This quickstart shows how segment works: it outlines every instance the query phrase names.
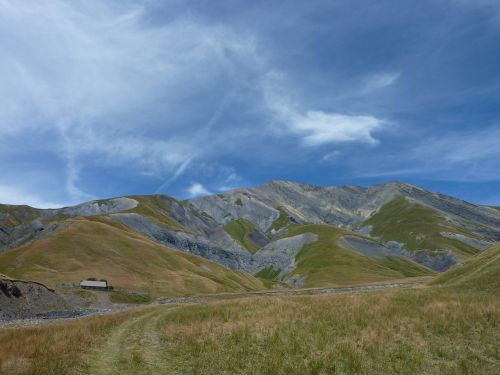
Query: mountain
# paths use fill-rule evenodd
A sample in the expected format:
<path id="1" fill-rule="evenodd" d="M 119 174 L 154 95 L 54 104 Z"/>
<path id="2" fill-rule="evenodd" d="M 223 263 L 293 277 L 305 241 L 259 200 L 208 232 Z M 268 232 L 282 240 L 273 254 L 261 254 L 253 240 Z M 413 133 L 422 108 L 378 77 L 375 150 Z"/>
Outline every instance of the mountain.
<path id="1" fill-rule="evenodd" d="M 31 260 L 17 270 L 42 281 L 60 282 L 67 266 L 77 275 L 88 275 L 93 270 L 106 269 L 106 276 L 112 271 L 96 260 L 106 258 L 111 253 L 117 255 L 111 263 L 121 266 L 125 258 L 131 269 L 140 263 L 141 285 L 146 285 L 158 274 L 157 283 L 164 279 L 159 269 L 151 270 L 146 277 L 143 271 L 150 264 L 156 266 L 155 252 L 167 250 L 180 257 L 188 253 L 219 264 L 225 268 L 254 275 L 259 278 L 283 281 L 293 286 L 311 287 L 371 282 L 432 274 L 463 262 L 489 248 L 500 240 L 500 212 L 494 208 L 476 205 L 398 181 L 366 188 L 356 186 L 322 187 L 285 181 L 272 181 L 256 188 L 240 189 L 192 200 L 180 201 L 164 195 L 134 196 L 87 202 L 77 206 L 51 210 L 40 210 L 25 206 L 0 206 L 0 259 L 0 272 L 12 275 L 12 267 L 23 259 L 23 254 L 30 254 Z M 134 243 L 127 252 L 115 252 L 114 238 Z M 255 288 L 259 282 L 254 277 L 249 285 L 238 284 L 246 288 Z M 61 263 L 58 268 L 47 265 L 55 259 Z M 92 256 L 82 257 L 92 243 Z M 166 286 L 155 290 L 162 293 L 174 287 Z M 152 250 L 141 254 L 143 246 Z M 89 238 L 95 232 L 103 235 Z M 168 268 L 170 261 L 166 261 L 163 266 Z M 65 252 L 56 252 L 61 246 Z M 65 265 L 67 259 L 74 259 Z M 45 255 L 49 260 L 41 260 Z"/>

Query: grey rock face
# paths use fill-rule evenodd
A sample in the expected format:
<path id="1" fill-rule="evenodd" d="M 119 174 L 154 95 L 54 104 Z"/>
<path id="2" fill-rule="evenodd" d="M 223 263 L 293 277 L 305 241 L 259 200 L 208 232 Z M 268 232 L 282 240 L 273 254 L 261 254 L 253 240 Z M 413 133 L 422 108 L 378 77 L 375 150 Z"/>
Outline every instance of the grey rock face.
<path id="1" fill-rule="evenodd" d="M 408 253 L 408 256 L 416 262 L 431 269 L 435 271 L 442 272 L 446 271 L 452 266 L 457 263 L 457 259 L 451 252 L 447 250 L 438 252 L 433 252 L 426 250 L 421 250 L 416 253 Z"/>
<path id="2" fill-rule="evenodd" d="M 453 239 L 457 240 L 477 249 L 483 251 L 494 245 L 495 243 L 491 241 L 486 241 L 468 237 L 464 235 L 455 233 L 447 232 L 441 232 L 440 234 L 444 237 L 446 238 Z"/>
<path id="3" fill-rule="evenodd" d="M 188 234 L 167 229 L 138 214 L 132 213 L 123 213 L 121 214 L 113 214 L 112 217 L 117 220 L 156 241 L 163 244 L 185 252 L 204 257 L 232 269 L 239 270 L 246 270 L 251 261 L 251 254 L 246 251 L 241 251 L 238 249 L 223 249 L 214 245 L 210 242 L 203 238 L 193 236 Z"/>
<path id="4" fill-rule="evenodd" d="M 457 262 L 456 258 L 450 251 L 437 251 L 431 252 L 427 250 L 423 250 L 413 253 L 405 250 L 403 245 L 397 242 L 393 241 L 383 244 L 371 240 L 350 236 L 342 236 L 339 240 L 339 245 L 367 256 L 374 258 L 381 258 L 393 256 L 400 256 L 414 261 L 430 269 L 441 272 L 446 270 Z"/>
<path id="5" fill-rule="evenodd" d="M 68 207 L 57 210 L 56 211 L 61 214 L 71 216 L 84 216 L 105 215 L 129 210 L 137 206 L 138 202 L 133 199 L 125 197 L 120 197 L 107 200 L 100 202 L 94 201 L 88 202 L 72 207 Z"/>
<path id="6" fill-rule="evenodd" d="M 339 239 L 338 243 L 341 247 L 349 249 L 370 257 L 375 258 L 382 258 L 390 256 L 402 256 L 402 249 L 393 245 L 389 247 L 383 244 L 369 240 L 358 237 L 350 236 L 343 236 Z"/>
<path id="7" fill-rule="evenodd" d="M 309 233 L 274 241 L 255 254 L 252 254 L 233 243 L 227 242 L 229 246 L 225 248 L 217 246 L 203 238 L 167 229 L 135 213 L 112 214 L 114 219 L 130 227 L 156 241 L 179 250 L 204 257 L 232 269 L 255 273 L 269 265 L 276 269 L 280 269 L 284 275 L 293 270 L 295 256 L 305 244 L 315 241 L 317 236 Z M 223 243 L 222 238 L 228 239 L 221 235 L 217 242 Z"/>
<path id="8" fill-rule="evenodd" d="M 44 224 L 40 221 L 39 220 L 35 220 L 30 223 L 31 229 L 32 229 L 36 232 L 38 232 L 44 230 L 45 228 Z"/>
<path id="9" fill-rule="evenodd" d="M 194 207 L 201 212 L 205 212 L 211 216 L 219 224 L 223 225 L 232 220 L 245 219 L 250 221 L 256 225 L 256 227 L 265 232 L 279 216 L 279 211 L 262 200 L 261 197 L 251 190 L 237 190 L 220 195 L 209 196 L 196 200 L 191 201 Z"/>
<path id="10" fill-rule="evenodd" d="M 47 226 L 38 221 L 36 221 L 29 223 L 23 223 L 10 228 L 4 228 L 0 226 L 0 252 L 1 252 L 20 246 L 48 235 L 65 226 L 67 223 L 53 223 Z"/>
<path id="11" fill-rule="evenodd" d="M 271 267 L 275 270 L 280 270 L 278 278 L 283 279 L 295 268 L 295 257 L 302 248 L 307 244 L 317 241 L 318 238 L 316 234 L 310 233 L 305 233 L 296 236 L 279 239 L 268 244 L 264 248 L 253 255 L 251 264 L 247 271 L 251 273 L 256 273 L 267 267 Z"/>

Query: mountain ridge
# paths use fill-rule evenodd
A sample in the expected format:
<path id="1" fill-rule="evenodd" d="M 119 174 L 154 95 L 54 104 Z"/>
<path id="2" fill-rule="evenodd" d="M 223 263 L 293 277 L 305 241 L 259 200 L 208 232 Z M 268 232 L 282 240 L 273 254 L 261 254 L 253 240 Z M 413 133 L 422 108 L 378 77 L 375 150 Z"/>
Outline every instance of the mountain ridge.
<path id="1" fill-rule="evenodd" d="M 313 280 L 312 274 L 297 274 L 297 269 L 313 272 L 303 259 L 316 259 L 316 255 L 305 257 L 304 253 L 312 248 L 332 261 L 318 271 L 323 274 L 329 270 L 337 269 L 339 258 L 328 254 L 341 253 L 348 259 L 345 272 L 354 272 L 359 258 L 373 273 L 373 279 L 394 273 L 397 268 L 401 275 L 410 274 L 416 269 L 421 274 L 427 274 L 427 270 L 442 271 L 479 253 L 500 240 L 500 212 L 492 208 L 477 205 L 449 196 L 397 181 L 367 187 L 355 186 L 319 186 L 282 180 L 272 180 L 256 187 L 236 189 L 195 199 L 180 201 L 166 195 L 129 196 L 85 202 L 75 206 L 47 210 L 21 206 L 0 205 L 0 251 L 6 251 L 51 235 L 64 228 L 69 219 L 80 217 L 102 217 L 125 226 L 159 244 L 208 259 L 233 270 L 259 274 L 271 275 L 294 286 L 309 285 L 307 280 Z M 341 285 L 343 279 L 337 273 L 327 285 Z M 313 225 L 324 225 L 329 234 L 320 241 L 318 233 L 325 230 Z M 303 232 L 304 227 L 312 228 L 317 232 Z M 319 240 L 323 247 L 317 246 Z"/>

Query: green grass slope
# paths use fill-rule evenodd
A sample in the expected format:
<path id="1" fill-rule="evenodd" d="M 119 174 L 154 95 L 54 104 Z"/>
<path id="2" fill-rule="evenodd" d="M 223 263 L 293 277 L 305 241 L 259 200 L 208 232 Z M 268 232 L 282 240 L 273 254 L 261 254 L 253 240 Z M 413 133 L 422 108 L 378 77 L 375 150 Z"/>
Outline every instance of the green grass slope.
<path id="1" fill-rule="evenodd" d="M 277 231 L 283 228 L 284 228 L 290 224 L 290 221 L 287 213 L 280 207 L 278 207 L 279 213 L 280 213 L 278 218 L 273 222 L 271 226 L 268 230 L 268 232 Z"/>
<path id="2" fill-rule="evenodd" d="M 387 203 L 377 212 L 371 217 L 365 221 L 364 225 L 372 225 L 372 235 L 380 237 L 384 241 L 397 241 L 406 245 L 406 249 L 410 251 L 416 251 L 424 249 L 433 251 L 446 249 L 451 251 L 461 258 L 466 258 L 478 253 L 478 250 L 457 240 L 445 238 L 439 232 L 452 232 L 462 234 L 473 238 L 477 237 L 472 234 L 448 224 L 445 219 L 432 209 L 409 201 L 403 197 L 398 197 Z"/>
<path id="3" fill-rule="evenodd" d="M 453 286 L 463 289 L 477 290 L 495 292 L 500 294 L 500 245 L 497 245 L 470 259 L 463 264 L 455 266 L 445 273 L 441 275 L 431 282 L 432 285 Z"/>
<path id="4" fill-rule="evenodd" d="M 296 255 L 296 267 L 292 274 L 306 277 L 304 287 L 315 287 L 348 285 L 375 282 L 408 277 L 433 275 L 432 271 L 404 258 L 394 257 L 382 259 L 375 259 L 338 246 L 337 241 L 341 235 L 353 233 L 327 225 L 296 225 L 289 228 L 288 237 L 304 233 L 315 233 L 319 236 L 316 242 L 307 245 Z"/>
<path id="5" fill-rule="evenodd" d="M 229 270 L 217 264 L 200 257 L 180 252 L 156 243 L 137 233 L 105 217 L 69 220 L 67 227 L 28 245 L 0 254 L 0 271 L 12 277 L 39 281 L 51 286 L 61 283 L 72 284 L 89 277 L 106 279 L 117 288 L 134 291 L 146 291 L 152 296 L 209 293 L 263 289 L 262 283 L 251 275 Z"/>
<path id="6" fill-rule="evenodd" d="M 229 222 L 224 226 L 224 230 L 238 243 L 249 251 L 253 253 L 259 250 L 259 246 L 254 243 L 249 237 L 252 232 L 256 230 L 254 224 L 247 220 L 243 219 L 239 219 L 237 220 L 233 220 Z"/>

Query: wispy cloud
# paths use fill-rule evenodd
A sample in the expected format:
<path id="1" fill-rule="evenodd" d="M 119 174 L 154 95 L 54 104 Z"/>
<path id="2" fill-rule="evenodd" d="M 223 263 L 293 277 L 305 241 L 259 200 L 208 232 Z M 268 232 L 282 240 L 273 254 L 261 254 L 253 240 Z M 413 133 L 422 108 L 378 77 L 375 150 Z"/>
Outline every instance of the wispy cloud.
<path id="1" fill-rule="evenodd" d="M 477 162 L 483 160 L 493 160 L 500 165 L 500 149 L 499 145 L 500 135 L 500 126 L 477 130 L 461 131 L 449 134 L 445 137 L 435 138 L 429 138 L 417 147 L 414 151 L 415 156 L 421 155 L 432 160 L 440 159 L 444 165 L 459 163 L 464 163 L 468 164 Z"/>
<path id="2" fill-rule="evenodd" d="M 161 176 L 170 175 L 159 189 L 178 177 L 196 156 L 210 150 L 200 144 L 203 140 L 196 136 L 196 132 L 213 127 L 227 102 L 227 97 L 204 126 L 186 125 L 188 113 L 178 111 L 178 102 L 204 93 L 227 73 L 232 62 L 253 53 L 252 41 L 219 26 L 212 26 L 191 18 L 177 18 L 169 23 L 153 26 L 143 23 L 144 5 L 125 6 L 121 4 L 92 2 L 86 5 L 61 1 L 20 2 L 4 1 L 0 10 L 0 25 L 2 49 L 2 58 L 0 62 L 0 94 L 3 102 L 0 108 L 0 134 L 24 137 L 29 130 L 38 129 L 57 134 L 55 138 L 48 137 L 44 139 L 47 149 L 52 149 L 66 160 L 66 190 L 73 200 L 89 199 L 93 196 L 78 187 L 81 166 L 85 165 L 88 157 L 98 158 L 103 165 L 124 165 Z M 196 113 L 203 112 L 198 105 Z"/>
<path id="3" fill-rule="evenodd" d="M 366 94 L 388 87 L 392 85 L 397 81 L 400 76 L 400 72 L 383 72 L 385 73 L 380 73 L 369 76 L 364 80 L 364 86 L 362 90 L 362 93 Z"/>
<path id="4" fill-rule="evenodd" d="M 406 177 L 467 182 L 492 181 L 500 181 L 500 176 L 498 172 L 500 168 L 500 149 L 497 144 L 500 137 L 500 127 L 495 126 L 486 128 L 473 130 L 463 130 L 448 134 L 444 137 L 425 137 L 406 147 L 404 152 L 400 152 L 382 157 L 378 156 L 372 160 L 366 159 L 359 163 L 358 170 L 358 177 L 379 177 L 402 178 Z"/>

